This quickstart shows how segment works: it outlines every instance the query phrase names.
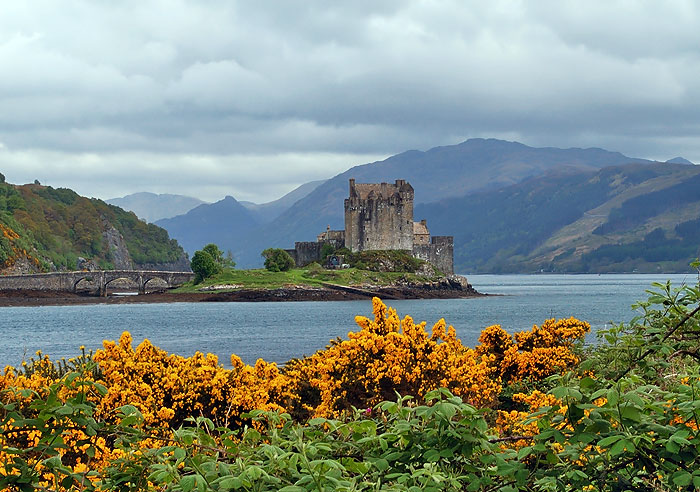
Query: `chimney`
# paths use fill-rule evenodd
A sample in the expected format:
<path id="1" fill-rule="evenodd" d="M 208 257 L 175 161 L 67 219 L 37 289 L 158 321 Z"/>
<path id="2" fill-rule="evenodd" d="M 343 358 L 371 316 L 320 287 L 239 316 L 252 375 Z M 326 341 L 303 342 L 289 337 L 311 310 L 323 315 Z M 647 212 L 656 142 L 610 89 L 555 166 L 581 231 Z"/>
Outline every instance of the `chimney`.
<path id="1" fill-rule="evenodd" d="M 349 181 L 349 196 L 351 196 L 351 197 L 355 195 L 355 180 L 354 178 L 350 178 Z"/>

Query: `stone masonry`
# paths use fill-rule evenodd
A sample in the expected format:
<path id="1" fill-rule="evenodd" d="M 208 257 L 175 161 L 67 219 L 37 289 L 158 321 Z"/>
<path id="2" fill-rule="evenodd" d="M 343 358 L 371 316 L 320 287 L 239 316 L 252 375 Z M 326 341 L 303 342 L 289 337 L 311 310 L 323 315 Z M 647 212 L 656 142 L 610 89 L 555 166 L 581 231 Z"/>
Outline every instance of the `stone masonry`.
<path id="1" fill-rule="evenodd" d="M 98 294 L 102 296 L 106 295 L 108 285 L 115 280 L 123 279 L 131 281 L 136 284 L 140 293 L 145 293 L 147 285 L 151 280 L 158 279 L 167 284 L 168 289 L 183 284 L 194 279 L 194 273 L 188 272 L 150 271 L 128 270 L 111 270 L 107 271 L 94 271 L 56 272 L 40 274 L 18 275 L 0 275 L 0 290 L 30 290 L 76 292 L 81 284 L 94 286 Z"/>
<path id="2" fill-rule="evenodd" d="M 356 183 L 354 179 L 349 179 L 349 197 L 344 201 L 345 213 L 345 230 L 326 230 L 318 235 L 316 242 L 296 242 L 294 249 L 287 250 L 295 260 L 297 265 L 301 266 L 320 260 L 323 244 L 329 244 L 335 248 L 344 246 L 354 252 L 369 250 L 403 250 L 410 251 L 414 257 L 428 261 L 444 274 L 453 274 L 453 236 L 431 236 L 425 220 L 413 222 L 413 207 L 414 191 L 412 186 L 404 180 L 396 180 L 394 184 L 384 183 Z"/>
<path id="3" fill-rule="evenodd" d="M 345 213 L 345 246 L 353 252 L 368 250 L 412 250 L 414 241 L 413 234 L 413 207 L 414 191 L 412 186 L 403 180 L 396 180 L 395 184 L 382 183 L 378 184 L 372 183 L 356 184 L 354 179 L 349 179 L 349 197 L 344 201 Z"/>

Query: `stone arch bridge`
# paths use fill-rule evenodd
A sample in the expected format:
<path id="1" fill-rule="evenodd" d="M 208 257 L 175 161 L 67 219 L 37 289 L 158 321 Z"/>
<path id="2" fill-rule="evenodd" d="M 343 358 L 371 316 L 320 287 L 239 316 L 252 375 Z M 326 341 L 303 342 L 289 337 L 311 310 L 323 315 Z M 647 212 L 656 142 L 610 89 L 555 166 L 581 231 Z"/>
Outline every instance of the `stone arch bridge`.
<path id="1" fill-rule="evenodd" d="M 137 270 L 108 270 L 106 271 L 89 271 L 57 272 L 38 274 L 0 276 L 0 290 L 36 290 L 51 291 L 76 292 L 79 283 L 84 280 L 95 286 L 100 296 L 106 296 L 107 288 L 110 283 L 119 279 L 126 279 L 137 285 L 139 293 L 145 293 L 147 284 L 156 278 L 166 283 L 168 288 L 179 286 L 194 279 L 195 274 L 190 272 L 153 271 Z"/>

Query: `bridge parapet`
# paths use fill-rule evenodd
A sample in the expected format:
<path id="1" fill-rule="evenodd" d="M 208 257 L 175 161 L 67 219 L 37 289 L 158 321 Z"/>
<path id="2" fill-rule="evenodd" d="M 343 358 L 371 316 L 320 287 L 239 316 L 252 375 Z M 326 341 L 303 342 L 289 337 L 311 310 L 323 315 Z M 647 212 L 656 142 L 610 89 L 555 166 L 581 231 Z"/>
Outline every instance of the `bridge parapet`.
<path id="1" fill-rule="evenodd" d="M 81 280 L 90 281 L 96 285 L 100 295 L 106 295 L 107 286 L 116 279 L 127 279 L 137 284 L 139 293 L 145 293 L 147 284 L 152 280 L 159 279 L 166 283 L 168 288 L 176 287 L 194 279 L 194 273 L 187 272 L 154 271 L 134 270 L 109 270 L 105 271 L 90 271 L 56 272 L 37 274 L 0 276 L 0 290 L 31 290 L 75 292 L 78 284 Z"/>

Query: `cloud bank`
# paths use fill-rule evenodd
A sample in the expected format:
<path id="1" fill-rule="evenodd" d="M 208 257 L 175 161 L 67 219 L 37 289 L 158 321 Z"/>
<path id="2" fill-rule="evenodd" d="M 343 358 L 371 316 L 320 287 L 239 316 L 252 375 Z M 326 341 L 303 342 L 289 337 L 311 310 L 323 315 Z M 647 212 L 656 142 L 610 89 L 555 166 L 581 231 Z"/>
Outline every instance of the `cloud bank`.
<path id="1" fill-rule="evenodd" d="M 52 186 L 69 186 L 86 195 L 107 198 L 138 191 L 182 193 L 213 201 L 227 195 L 259 202 L 274 199 L 302 182 L 329 177 L 350 167 L 413 148 L 424 149 L 479 136 L 512 139 L 534 146 L 598 146 L 636 156 L 663 160 L 680 155 L 700 163 L 700 7 L 693 1 L 660 2 L 458 1 L 253 2 L 169 0 L 104 2 L 32 0 L 4 5 L 0 26 L 0 169 L 11 183 L 38 180 Z"/>

